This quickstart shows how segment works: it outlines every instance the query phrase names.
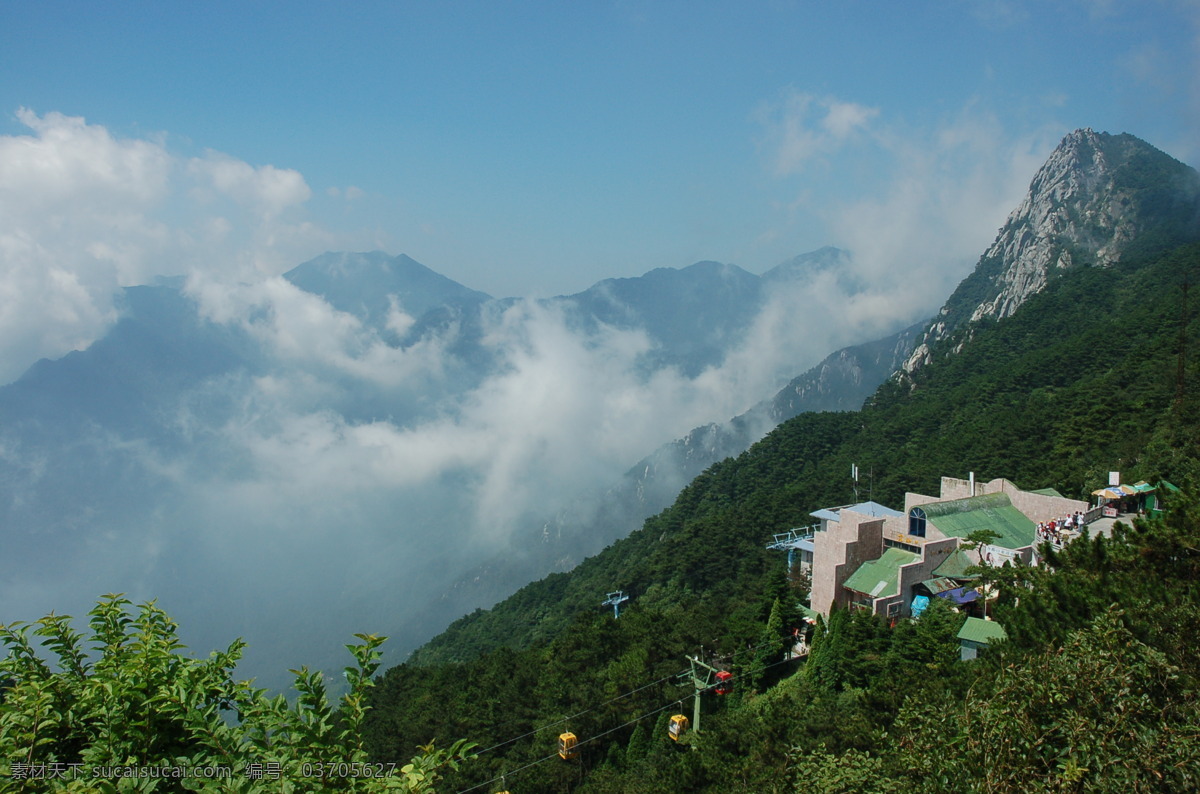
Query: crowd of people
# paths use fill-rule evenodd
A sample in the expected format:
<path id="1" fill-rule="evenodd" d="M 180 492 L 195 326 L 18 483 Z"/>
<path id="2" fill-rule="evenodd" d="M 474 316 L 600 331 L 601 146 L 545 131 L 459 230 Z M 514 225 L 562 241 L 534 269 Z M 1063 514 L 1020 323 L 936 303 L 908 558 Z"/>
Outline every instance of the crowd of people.
<path id="1" fill-rule="evenodd" d="M 1066 539 L 1067 533 L 1081 531 L 1084 525 L 1083 514 L 1077 511 L 1059 519 L 1053 519 L 1047 522 L 1039 522 L 1036 529 L 1038 541 L 1049 541 L 1059 546 Z"/>

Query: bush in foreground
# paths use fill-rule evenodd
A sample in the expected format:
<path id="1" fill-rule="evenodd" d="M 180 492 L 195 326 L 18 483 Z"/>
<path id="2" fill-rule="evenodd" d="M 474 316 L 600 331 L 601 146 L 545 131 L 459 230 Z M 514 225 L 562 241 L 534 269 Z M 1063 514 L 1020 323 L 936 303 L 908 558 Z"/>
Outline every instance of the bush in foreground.
<path id="1" fill-rule="evenodd" d="M 0 637 L 9 652 L 0 663 L 0 791 L 220 791 L 224 792 L 375 791 L 433 792 L 440 770 L 456 767 L 470 748 L 462 741 L 443 751 L 428 746 L 406 766 L 370 763 L 361 739 L 367 691 L 379 664 L 381 636 L 355 635 L 361 643 L 347 646 L 357 663 L 344 669 L 350 688 L 334 711 L 319 671 L 293 670 L 298 698 L 293 703 L 232 677 L 245 643 L 240 640 L 202 660 L 183 656 L 176 623 L 152 602 L 132 609 L 129 599 L 107 594 L 89 614 L 90 637 L 72 627 L 70 617 L 52 614 L 31 624 L 0 625 Z M 58 658 L 52 667 L 35 652 L 31 634 Z"/>

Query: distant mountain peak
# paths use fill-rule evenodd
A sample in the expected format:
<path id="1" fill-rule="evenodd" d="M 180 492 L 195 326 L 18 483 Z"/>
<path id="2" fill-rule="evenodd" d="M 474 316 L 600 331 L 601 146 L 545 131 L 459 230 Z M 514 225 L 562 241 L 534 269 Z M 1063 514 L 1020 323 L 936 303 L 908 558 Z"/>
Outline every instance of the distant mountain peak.
<path id="1" fill-rule="evenodd" d="M 911 373 L 928 362 L 933 345 L 966 324 L 986 318 L 1000 319 L 1009 316 L 1060 272 L 1080 266 L 1108 267 L 1119 261 L 1136 242 L 1152 238 L 1159 244 L 1172 244 L 1200 238 L 1200 174 L 1131 134 L 1111 135 L 1084 127 L 1067 134 L 1034 176 L 1022 202 L 1014 209 L 970 276 L 960 284 L 903 368 Z"/>
<path id="2" fill-rule="evenodd" d="M 381 277 L 391 280 L 410 280 L 415 277 L 426 279 L 432 278 L 448 280 L 405 254 L 393 255 L 383 251 L 376 250 L 368 252 L 327 252 L 299 265 L 285 273 L 284 277 L 294 283 L 298 281 L 321 279 L 328 281 L 353 281 L 376 280 Z"/>
<path id="3" fill-rule="evenodd" d="M 765 282 L 771 283 L 807 281 L 823 273 L 833 273 L 841 289 L 848 294 L 858 293 L 865 286 L 852 270 L 853 259 L 849 252 L 833 246 L 824 246 L 816 250 L 798 255 L 777 265 L 764 273 L 762 277 Z"/>
<path id="4" fill-rule="evenodd" d="M 320 296 L 337 309 L 357 316 L 368 324 L 383 328 L 394 299 L 405 313 L 417 318 L 441 306 L 478 304 L 490 299 L 488 295 L 468 288 L 430 269 L 405 254 L 394 256 L 382 251 L 366 252 L 327 252 L 296 267 L 284 274 L 284 278 L 303 290 Z"/>
<path id="5" fill-rule="evenodd" d="M 681 268 L 671 267 L 661 267 L 655 268 L 638 277 L 616 278 L 605 279 L 593 286 L 606 283 L 623 282 L 631 283 L 638 282 L 658 282 L 669 281 L 682 283 L 700 278 L 738 278 L 753 277 L 750 273 L 737 265 L 724 263 L 713 260 L 702 260 Z"/>

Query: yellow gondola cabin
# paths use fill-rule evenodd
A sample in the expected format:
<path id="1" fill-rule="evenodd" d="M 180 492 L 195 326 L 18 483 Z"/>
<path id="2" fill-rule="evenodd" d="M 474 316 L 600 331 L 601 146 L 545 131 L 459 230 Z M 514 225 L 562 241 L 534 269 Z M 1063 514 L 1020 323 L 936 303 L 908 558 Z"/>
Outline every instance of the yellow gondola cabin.
<path id="1" fill-rule="evenodd" d="M 578 741 L 576 735 L 570 732 L 560 734 L 559 741 L 559 748 L 558 753 L 563 760 L 570 760 L 576 758 L 579 753 L 577 746 Z"/>
<path id="2" fill-rule="evenodd" d="M 668 726 L 668 732 L 671 739 L 677 742 L 681 736 L 688 731 L 690 723 L 688 718 L 680 713 L 671 717 Z"/>

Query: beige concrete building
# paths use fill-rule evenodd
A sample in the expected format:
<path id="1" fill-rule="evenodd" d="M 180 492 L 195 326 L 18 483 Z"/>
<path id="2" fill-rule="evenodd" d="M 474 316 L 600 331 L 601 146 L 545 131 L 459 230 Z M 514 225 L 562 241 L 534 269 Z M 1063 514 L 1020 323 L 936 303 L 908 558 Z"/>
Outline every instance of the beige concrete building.
<path id="1" fill-rule="evenodd" d="M 894 618 L 909 616 L 913 597 L 923 585 L 936 579 L 935 571 L 969 536 L 984 529 L 995 535 L 991 543 L 964 552 L 972 562 L 999 565 L 1019 559 L 1026 564 L 1036 564 L 1033 551 L 1037 542 L 1036 525 L 1087 511 L 1086 502 L 1065 498 L 1051 490 L 1023 491 L 1005 478 L 982 483 L 943 476 L 938 497 L 907 492 L 903 512 L 870 502 L 816 511 L 812 515 L 821 521 L 812 538 L 811 608 L 827 617 L 833 605 L 848 607 L 852 605 Z M 925 589 L 937 595 L 944 589 L 937 586 Z"/>

